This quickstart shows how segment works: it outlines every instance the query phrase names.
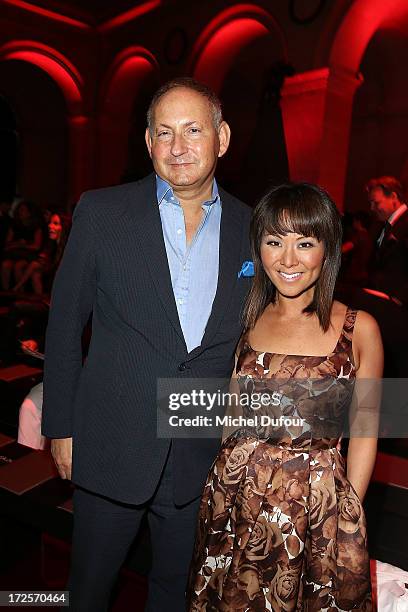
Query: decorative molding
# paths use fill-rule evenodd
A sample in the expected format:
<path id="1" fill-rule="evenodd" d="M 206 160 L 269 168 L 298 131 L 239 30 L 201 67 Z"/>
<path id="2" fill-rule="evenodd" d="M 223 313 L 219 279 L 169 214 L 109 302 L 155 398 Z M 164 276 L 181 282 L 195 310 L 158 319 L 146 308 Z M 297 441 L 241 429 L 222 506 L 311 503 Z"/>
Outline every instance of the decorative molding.
<path id="1" fill-rule="evenodd" d="M 321 13 L 325 7 L 327 0 L 315 0 L 314 4 L 316 5 L 314 9 L 311 10 L 307 16 L 299 16 L 297 5 L 299 0 L 290 0 L 289 5 L 289 14 L 292 21 L 297 24 L 302 25 L 307 25 L 313 22 Z M 308 0 L 309 4 L 312 4 L 310 0 Z"/>
<path id="2" fill-rule="evenodd" d="M 188 36 L 185 30 L 179 26 L 169 31 L 165 39 L 164 46 L 164 55 L 168 64 L 170 65 L 174 65 L 178 64 L 184 60 L 186 56 L 189 44 L 188 40 Z"/>

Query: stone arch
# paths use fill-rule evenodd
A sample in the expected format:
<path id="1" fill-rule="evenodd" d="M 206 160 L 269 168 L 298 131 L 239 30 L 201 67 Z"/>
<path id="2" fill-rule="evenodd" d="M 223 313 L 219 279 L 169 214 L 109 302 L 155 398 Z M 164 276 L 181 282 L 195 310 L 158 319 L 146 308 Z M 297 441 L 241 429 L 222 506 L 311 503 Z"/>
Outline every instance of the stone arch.
<path id="1" fill-rule="evenodd" d="M 86 115 L 84 109 L 83 89 L 84 85 L 82 75 L 70 60 L 54 48 L 35 41 L 25 40 L 17 40 L 5 44 L 0 47 L 0 62 L 16 61 L 25 63 L 38 69 L 53 81 L 60 92 L 65 103 L 65 119 L 68 132 L 68 167 L 66 196 L 69 207 L 75 202 L 82 191 L 89 186 L 90 179 L 89 175 L 91 171 L 89 167 L 85 167 L 82 161 L 85 152 L 89 151 L 90 142 L 89 119 Z"/>
<path id="2" fill-rule="evenodd" d="M 288 60 L 287 44 L 282 31 L 272 15 L 263 8 L 249 3 L 242 3 L 220 11 L 203 29 L 193 48 L 188 65 L 188 72 L 198 80 L 205 83 L 219 95 L 222 101 L 225 116 L 232 129 L 232 144 L 227 156 L 221 160 L 216 174 L 224 186 L 249 203 L 254 203 L 270 184 L 287 179 L 287 160 L 281 113 L 279 105 L 279 91 Z M 252 176 L 252 189 L 247 176 Z M 246 121 L 241 121 L 244 113 Z M 270 146 L 272 140 L 275 146 Z"/>
<path id="3" fill-rule="evenodd" d="M 223 11 L 214 18 L 205 28 L 198 39 L 193 49 L 189 64 L 190 72 L 198 80 L 207 84 L 215 91 L 219 93 L 226 75 L 234 60 L 241 50 L 255 40 L 264 36 L 271 35 L 275 38 L 282 60 L 287 60 L 287 45 L 282 31 L 272 16 L 265 10 L 255 5 L 247 4 L 239 4 Z"/>
<path id="4" fill-rule="evenodd" d="M 329 76 L 328 76 L 322 140 L 320 154 L 319 182 L 328 188 L 341 207 L 343 201 L 348 155 L 353 103 L 355 91 L 362 82 L 362 77 L 359 72 L 362 59 L 368 45 L 378 30 L 408 17 L 408 5 L 405 0 L 356 0 L 345 15 L 338 29 L 329 53 Z"/>
<path id="5" fill-rule="evenodd" d="M 30 63 L 36 66 L 45 72 L 54 80 L 61 90 L 64 96 L 67 106 L 68 114 L 74 116 L 83 115 L 83 98 L 82 94 L 83 82 L 82 78 L 79 72 L 71 62 L 64 56 L 53 48 L 34 41 L 13 41 L 0 47 L 0 61 L 13 60 L 18 60 Z"/>
<path id="6" fill-rule="evenodd" d="M 105 185 L 119 182 L 127 170 L 128 144 L 132 118 L 135 102 L 145 88 L 150 88 L 159 84 L 159 66 L 153 54 L 143 47 L 132 46 L 119 53 L 112 63 L 108 70 L 101 89 L 98 122 L 98 135 L 100 156 L 98 174 L 100 183 Z M 140 121 L 144 121 L 144 117 L 140 117 Z M 139 146 L 145 146 L 141 142 Z"/>

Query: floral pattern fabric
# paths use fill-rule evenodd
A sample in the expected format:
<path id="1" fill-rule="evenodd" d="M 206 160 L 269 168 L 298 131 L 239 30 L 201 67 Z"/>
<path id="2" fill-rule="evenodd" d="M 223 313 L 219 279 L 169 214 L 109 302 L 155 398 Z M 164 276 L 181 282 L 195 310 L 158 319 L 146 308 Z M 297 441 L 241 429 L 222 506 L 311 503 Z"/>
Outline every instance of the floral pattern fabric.
<path id="1" fill-rule="evenodd" d="M 200 506 L 196 540 L 187 596 L 187 609 L 191 612 L 217 611 L 228 612 L 259 612 L 372 611 L 368 552 L 366 544 L 366 525 L 362 505 L 345 472 L 345 461 L 337 448 L 350 404 L 355 371 L 352 349 L 352 337 L 356 312 L 347 308 L 344 326 L 334 351 L 326 357 L 311 357 L 256 352 L 245 341 L 237 365 L 238 382 L 241 392 L 280 391 L 285 400 L 279 408 L 285 415 L 302 417 L 304 426 L 260 426 L 239 429 L 226 439 L 209 473 Z M 271 413 L 271 406 L 262 409 L 262 414 Z"/>

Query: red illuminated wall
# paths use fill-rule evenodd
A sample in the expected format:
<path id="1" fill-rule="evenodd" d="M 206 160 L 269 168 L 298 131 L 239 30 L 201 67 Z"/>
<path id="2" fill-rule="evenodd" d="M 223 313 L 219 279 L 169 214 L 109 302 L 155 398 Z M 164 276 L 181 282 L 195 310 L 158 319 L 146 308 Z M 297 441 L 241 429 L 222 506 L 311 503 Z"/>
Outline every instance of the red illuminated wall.
<path id="1" fill-rule="evenodd" d="M 317 180 L 329 189 L 342 208 L 346 187 L 346 203 L 352 202 L 360 182 L 377 168 L 397 174 L 408 173 L 402 142 L 393 147 L 392 138 L 359 165 L 363 152 L 374 145 L 373 132 L 382 138 L 381 129 L 396 136 L 404 130 L 407 101 L 398 91 L 398 82 L 405 77 L 392 67 L 398 36 L 391 35 L 387 44 L 391 65 L 376 64 L 374 47 L 380 31 L 398 32 L 405 39 L 408 29 L 408 6 L 405 0 L 333 0 L 309 18 L 307 4 L 291 3 L 298 8 L 291 15 L 288 3 L 272 3 L 261 0 L 223 4 L 213 0 L 199 5 L 182 0 L 172 3 L 150 0 L 98 23 L 97 16 L 86 18 L 86 1 L 77 13 L 67 13 L 62 2 L 49 0 L 48 9 L 36 6 L 25 0 L 4 0 L 0 6 L 0 91 L 14 108 L 21 137 L 20 184 L 32 197 L 45 203 L 55 199 L 72 205 L 82 190 L 140 176 L 150 169 L 142 138 L 147 100 L 158 84 L 176 75 L 191 74 L 211 85 L 222 97 L 225 114 L 233 129 L 231 151 L 220 167 L 220 177 L 231 190 L 249 200 L 270 184 L 288 178 Z M 370 132 L 368 106 L 373 98 L 385 100 L 386 112 L 400 118 L 389 120 L 376 111 L 376 128 Z M 375 84 L 384 74 L 394 82 L 379 93 Z M 280 89 L 279 74 L 294 72 Z"/>

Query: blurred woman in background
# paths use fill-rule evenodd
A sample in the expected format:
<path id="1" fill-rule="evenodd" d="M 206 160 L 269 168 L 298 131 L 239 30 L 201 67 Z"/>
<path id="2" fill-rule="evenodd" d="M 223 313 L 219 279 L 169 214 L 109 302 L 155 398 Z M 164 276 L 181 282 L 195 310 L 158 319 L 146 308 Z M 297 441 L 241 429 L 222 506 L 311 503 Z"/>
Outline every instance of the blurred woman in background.
<path id="1" fill-rule="evenodd" d="M 12 275 L 14 278 L 14 282 L 19 285 L 28 266 L 37 256 L 43 245 L 45 235 L 43 222 L 40 212 L 32 202 L 22 201 L 16 207 L 12 221 L 5 240 L 2 265 L 1 269 L 2 283 L 3 290 L 8 291 L 10 287 Z"/>
<path id="2" fill-rule="evenodd" d="M 48 225 L 48 238 L 45 243 L 44 248 L 37 258 L 27 266 L 19 281 L 14 287 L 14 291 L 18 291 L 22 289 L 29 279 L 32 284 L 33 292 L 37 295 L 41 295 L 50 292 L 53 280 L 67 241 L 71 225 L 71 218 L 67 215 L 56 211 L 52 211 Z"/>

